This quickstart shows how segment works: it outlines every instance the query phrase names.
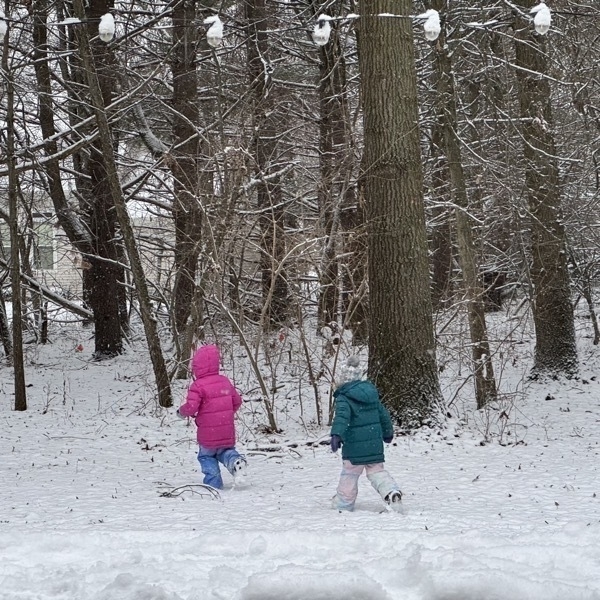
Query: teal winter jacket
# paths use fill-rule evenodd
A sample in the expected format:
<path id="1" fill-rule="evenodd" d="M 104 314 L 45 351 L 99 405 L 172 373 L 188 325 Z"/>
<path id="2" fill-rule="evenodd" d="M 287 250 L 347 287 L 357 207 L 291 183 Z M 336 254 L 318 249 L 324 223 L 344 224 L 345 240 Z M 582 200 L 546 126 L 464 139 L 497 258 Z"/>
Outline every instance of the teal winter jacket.
<path id="1" fill-rule="evenodd" d="M 371 464 L 384 462 L 383 438 L 393 437 L 393 427 L 389 412 L 381 403 L 377 389 L 370 381 L 355 380 L 342 385 L 334 392 L 335 404 L 335 412 L 330 435 L 339 435 L 342 441 L 342 458 L 349 461 L 355 465 Z"/>

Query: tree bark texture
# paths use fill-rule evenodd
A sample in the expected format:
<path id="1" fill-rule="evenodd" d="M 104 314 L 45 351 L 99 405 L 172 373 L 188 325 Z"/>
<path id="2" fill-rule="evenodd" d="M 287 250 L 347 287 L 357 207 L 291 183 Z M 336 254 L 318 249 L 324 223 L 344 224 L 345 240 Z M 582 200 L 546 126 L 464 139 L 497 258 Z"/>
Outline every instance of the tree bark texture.
<path id="1" fill-rule="evenodd" d="M 14 107 L 15 95 L 13 74 L 9 65 L 9 50 L 10 30 L 5 37 L 2 55 L 2 67 L 6 88 L 6 145 L 8 173 L 8 194 L 11 259 L 10 271 L 11 281 L 12 321 L 12 358 L 14 389 L 14 407 L 16 411 L 27 411 L 27 398 L 25 380 L 23 345 L 23 334 L 21 285 L 20 278 L 21 271 L 19 241 L 20 237 L 18 222 L 17 172 L 15 166 L 15 136 Z"/>
<path id="2" fill-rule="evenodd" d="M 84 210 L 88 229 L 92 236 L 92 253 L 84 258 L 89 267 L 83 270 L 84 287 L 86 291 L 86 303 L 94 314 L 94 323 L 95 357 L 99 358 L 115 356 L 122 353 L 123 347 L 119 309 L 119 294 L 123 286 L 118 283 L 124 279 L 123 269 L 119 263 L 119 254 L 115 242 L 117 229 L 116 216 L 106 174 L 105 161 L 98 147 L 93 144 L 87 161 L 91 182 L 90 202 L 85 203 Z"/>
<path id="3" fill-rule="evenodd" d="M 553 126 L 550 84 L 548 78 L 548 59 L 546 53 L 546 38 L 534 33 L 530 22 L 517 14 L 515 21 L 516 72 L 522 121 L 522 130 L 525 164 L 525 183 L 531 222 L 531 267 L 532 305 L 536 339 L 533 376 L 573 376 L 578 372 L 578 366 L 573 311 L 568 270 L 564 227 L 561 221 L 560 207 L 561 197 L 557 154 L 552 130 Z M 521 7 L 526 12 L 536 4 L 535 0 L 522 0 Z"/>
<path id="4" fill-rule="evenodd" d="M 174 337 L 178 342 L 181 360 L 191 349 L 182 347 L 186 334 L 186 326 L 190 317 L 196 282 L 196 275 L 202 240 L 202 215 L 199 202 L 199 171 L 198 158 L 200 150 L 198 93 L 198 80 L 196 58 L 198 37 L 195 0 L 185 0 L 175 4 L 173 10 L 173 44 L 171 65 L 173 81 L 173 149 L 170 162 L 174 183 L 173 215 L 175 231 L 173 302 Z"/>
<path id="5" fill-rule="evenodd" d="M 123 349 L 120 309 L 125 302 L 124 271 L 118 260 L 121 254 L 116 243 L 116 218 L 109 189 L 106 182 L 106 171 L 102 154 L 97 142 L 93 142 L 89 150 L 73 157 L 77 171 L 87 171 L 91 179 L 79 178 L 77 185 L 80 196 L 81 212 L 86 225 L 69 206 L 62 184 L 59 160 L 50 158 L 45 164 L 45 171 L 48 181 L 49 191 L 58 221 L 73 245 L 82 253 L 89 268 L 83 271 L 84 302 L 92 310 L 94 325 L 95 358 L 114 356 L 121 353 Z M 33 4 L 35 69 L 39 96 L 38 108 L 40 124 L 45 141 L 44 149 L 48 157 L 55 155 L 58 149 L 55 141 L 54 104 L 48 59 L 47 24 L 49 7 L 46 0 L 36 0 Z M 98 42 L 95 46 L 102 90 L 105 104 L 111 103 L 115 82 L 114 76 L 115 68 L 114 61 L 105 44 Z M 111 4 L 104 1 L 92 2 L 89 17 L 97 20 L 110 9 Z M 63 69 L 69 78 L 82 79 L 81 67 L 71 61 L 71 70 Z M 97 27 L 97 23 L 91 23 L 88 27 Z M 80 108 L 88 103 L 76 103 Z"/>
<path id="6" fill-rule="evenodd" d="M 7 361 L 12 363 L 13 357 L 13 351 L 12 338 L 4 298 L 2 294 L 0 294 L 0 338 Z"/>
<path id="7" fill-rule="evenodd" d="M 456 205 L 455 214 L 458 251 L 465 296 L 470 335 L 473 373 L 474 377 L 477 408 L 481 408 L 497 398 L 497 392 L 485 318 L 484 289 L 481 281 L 472 228 L 472 220 L 469 214 L 469 204 L 466 179 L 463 167 L 461 147 L 457 131 L 458 125 L 453 70 L 444 29 L 435 46 L 435 60 L 437 87 L 437 114 L 442 124 L 445 152 L 447 159 L 454 200 Z M 440 11 L 447 7 L 447 0 L 434 0 L 432 7 Z"/>
<path id="8" fill-rule="evenodd" d="M 383 400 L 403 427 L 412 428 L 437 420 L 440 414 L 441 394 L 437 375 L 422 184 L 423 180 L 419 139 L 416 80 L 411 14 L 413 4 L 407 0 L 375 0 L 361 3 L 359 39 L 359 60 L 364 118 L 364 189 L 367 206 L 369 236 L 368 259 L 370 301 L 369 352 L 369 374 L 380 390 Z M 402 17 L 384 17 L 381 13 L 391 13 Z"/>
<path id="9" fill-rule="evenodd" d="M 324 326 L 339 319 L 340 282 L 340 267 L 338 256 L 342 251 L 342 229 L 341 211 L 356 210 L 352 188 L 353 159 L 351 129 L 348 106 L 345 57 L 339 29 L 334 27 L 328 44 L 320 48 L 319 53 L 320 62 L 319 101 L 320 108 L 319 139 L 320 180 L 318 189 L 320 228 L 325 237 L 321 261 L 320 278 L 319 323 Z M 346 2 L 342 0 L 330 8 L 330 12 L 336 14 L 345 8 Z"/>
<path id="10" fill-rule="evenodd" d="M 447 160 L 445 156 L 443 143 L 444 139 L 442 124 L 436 121 L 432 127 L 430 149 L 430 154 L 432 162 L 431 177 L 431 189 L 430 193 L 433 206 L 431 217 L 432 228 L 431 237 L 432 287 L 432 300 L 434 309 L 442 307 L 448 303 L 452 294 L 452 280 L 453 258 L 449 176 Z"/>
<path id="11" fill-rule="evenodd" d="M 82 28 L 79 35 L 80 53 L 87 76 L 91 101 L 96 118 L 106 171 L 106 175 L 127 253 L 131 265 L 132 273 L 139 301 L 140 309 L 150 356 L 156 380 L 159 404 L 163 407 L 172 407 L 172 397 L 170 384 L 158 335 L 157 321 L 152 308 L 146 280 L 120 183 L 113 148 L 113 141 L 106 113 L 100 85 L 86 29 Z M 83 0 L 75 0 L 74 6 L 75 17 L 83 20 L 85 16 L 83 4 Z"/>
<path id="12" fill-rule="evenodd" d="M 84 279 L 89 293 L 87 300 L 94 314 L 95 342 L 95 357 L 120 355 L 123 351 L 120 306 L 124 299 L 124 273 L 119 260 L 122 255 L 117 245 L 117 237 L 118 222 L 110 187 L 107 171 L 110 167 L 106 163 L 107 158 L 103 153 L 101 140 L 96 140 L 91 146 L 86 166 L 91 178 L 91 194 L 86 209 L 89 227 L 93 234 L 95 256 L 88 257 L 91 268 L 84 270 Z M 112 102 L 116 83 L 116 61 L 108 45 L 96 38 L 91 44 L 104 106 L 108 106 Z M 97 20 L 114 6 L 112 0 L 94 0 L 90 5 L 88 14 L 92 22 L 88 26 L 88 31 L 92 34 L 97 33 Z"/>
<path id="13" fill-rule="evenodd" d="M 284 224 L 283 188 L 279 177 L 269 177 L 281 167 L 277 165 L 279 154 L 279 137 L 284 129 L 284 117 L 276 107 L 276 95 L 278 91 L 272 81 L 273 67 L 270 61 L 269 43 L 267 30 L 270 11 L 265 0 L 247 0 L 246 5 L 246 15 L 249 29 L 248 42 L 248 63 L 253 93 L 253 153 L 258 179 L 262 180 L 257 189 L 258 205 L 260 212 L 262 293 L 268 315 L 267 326 L 276 327 L 286 322 L 289 316 L 289 289 L 286 270 L 282 264 L 286 251 Z"/>

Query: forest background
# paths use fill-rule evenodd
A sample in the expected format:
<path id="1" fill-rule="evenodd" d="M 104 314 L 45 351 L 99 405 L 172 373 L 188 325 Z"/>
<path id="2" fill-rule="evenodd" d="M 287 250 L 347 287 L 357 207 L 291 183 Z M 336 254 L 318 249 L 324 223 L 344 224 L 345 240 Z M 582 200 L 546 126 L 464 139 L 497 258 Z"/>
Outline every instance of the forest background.
<path id="1" fill-rule="evenodd" d="M 516 394 L 502 386 L 502 375 L 521 334 L 535 339 L 528 378 L 574 378 L 579 372 L 575 307 L 584 306 L 596 345 L 599 339 L 593 295 L 597 271 L 596 210 L 600 186 L 598 84 L 598 3 L 556 0 L 549 8 L 529 0 L 411 2 L 404 0 L 305 2 L 90 2 L 6 2 L 3 20 L 2 90 L 4 219 L 0 329 L 4 351 L 14 368 L 14 408 L 27 410 L 24 344 L 47 342 L 64 320 L 80 319 L 93 337 L 93 361 L 122 355 L 134 337 L 143 333 L 152 365 L 158 406 L 172 406 L 172 381 L 186 377 L 190 350 L 203 341 L 217 341 L 234 357 L 240 347 L 250 367 L 247 394 L 262 401 L 266 430 L 278 432 L 280 365 L 293 362 L 300 396 L 317 426 L 331 419 L 331 386 L 340 357 L 361 352 L 398 425 L 406 430 L 444 422 L 458 394 L 469 393 L 478 409 Z M 67 293 L 42 260 L 44 251 L 57 261 L 59 247 L 38 232 L 41 217 L 65 235 L 81 288 Z M 506 334 L 488 333 L 489 310 L 503 311 Z M 449 367 L 457 374 L 452 390 L 441 389 L 440 373 Z M 98 32 L 107 12 L 116 23 L 114 32 Z M 434 10 L 438 31 L 421 31 Z M 551 27 L 534 22 L 539 15 L 550 18 Z"/>

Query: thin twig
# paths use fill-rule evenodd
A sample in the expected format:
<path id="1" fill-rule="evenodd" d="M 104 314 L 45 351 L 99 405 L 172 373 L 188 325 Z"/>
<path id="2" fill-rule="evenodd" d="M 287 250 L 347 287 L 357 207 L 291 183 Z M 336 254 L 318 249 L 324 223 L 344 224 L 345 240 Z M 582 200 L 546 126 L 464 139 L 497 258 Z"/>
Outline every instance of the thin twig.
<path id="1" fill-rule="evenodd" d="M 215 488 L 204 484 L 187 484 L 187 485 L 176 487 L 164 492 L 160 493 L 160 497 L 176 498 L 187 492 L 203 496 L 210 496 L 214 499 L 217 500 L 221 498 L 219 491 Z M 199 491 L 193 488 L 199 488 Z"/>

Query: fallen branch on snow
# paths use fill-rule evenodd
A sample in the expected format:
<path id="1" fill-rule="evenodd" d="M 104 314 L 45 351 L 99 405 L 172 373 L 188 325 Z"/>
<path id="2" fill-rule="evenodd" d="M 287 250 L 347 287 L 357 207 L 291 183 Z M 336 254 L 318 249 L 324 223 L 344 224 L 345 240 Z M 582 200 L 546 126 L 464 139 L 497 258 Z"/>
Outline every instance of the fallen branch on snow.
<path id="1" fill-rule="evenodd" d="M 186 492 L 190 492 L 193 494 L 204 496 L 209 496 L 213 499 L 217 500 L 220 499 L 220 493 L 216 488 L 203 484 L 188 484 L 182 486 L 176 487 L 164 492 L 160 493 L 160 497 L 177 498 Z"/>
<path id="2" fill-rule="evenodd" d="M 329 445 L 330 441 L 330 436 L 328 434 L 316 439 L 295 441 L 284 441 L 280 443 L 262 443 L 254 442 L 246 446 L 246 454 L 272 454 L 284 451 L 291 451 L 301 447 L 306 447 L 310 448 L 316 446 L 322 446 Z"/>

